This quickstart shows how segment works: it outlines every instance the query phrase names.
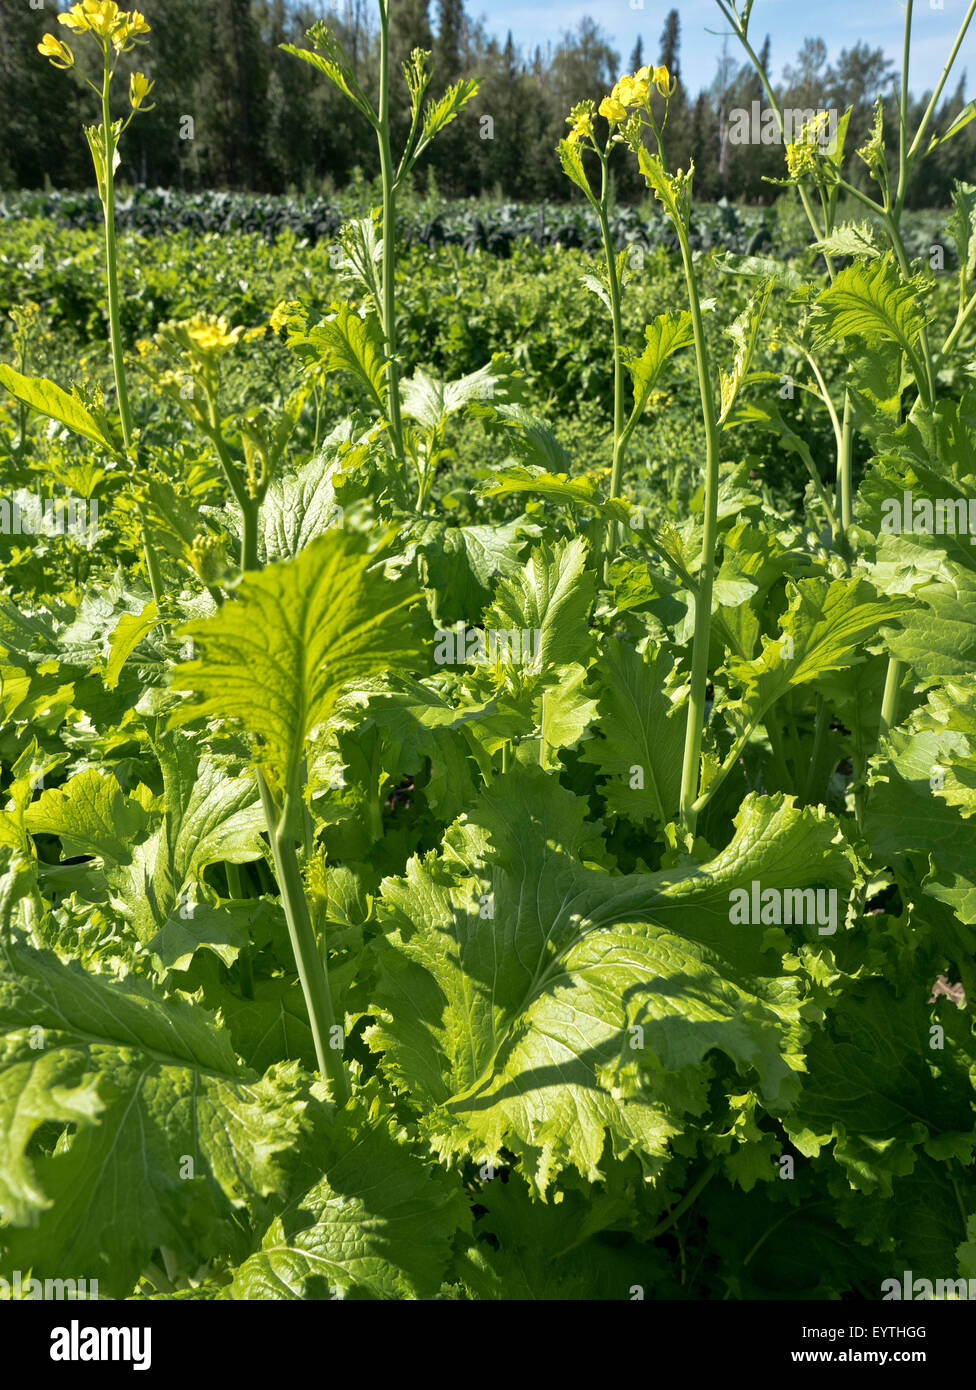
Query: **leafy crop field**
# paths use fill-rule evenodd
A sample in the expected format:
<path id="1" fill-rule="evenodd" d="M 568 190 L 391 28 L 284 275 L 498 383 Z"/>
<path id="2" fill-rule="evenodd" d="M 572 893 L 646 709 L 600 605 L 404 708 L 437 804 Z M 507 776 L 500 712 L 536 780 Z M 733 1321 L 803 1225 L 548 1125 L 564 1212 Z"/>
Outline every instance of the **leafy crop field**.
<path id="1" fill-rule="evenodd" d="M 7 198 L 0 218 L 0 1293 L 63 1279 L 102 1299 L 778 1300 L 912 1297 L 969 1297 L 976 1291 L 974 1133 L 976 918 L 976 188 L 958 183 L 950 210 L 903 217 L 908 181 L 943 132 L 927 117 L 887 151 L 880 130 L 857 152 L 804 127 L 785 150 L 783 203 L 757 214 L 695 205 L 693 175 L 667 162 L 670 75 L 660 66 L 623 77 L 601 105 L 575 106 L 557 156 L 582 203 L 561 208 L 436 207 L 406 193 L 424 150 L 475 95 L 472 82 L 433 92 L 422 52 L 406 68 L 414 119 L 404 150 L 390 148 L 389 1 L 380 0 L 380 106 L 373 108 L 325 25 L 293 53 L 338 86 L 377 133 L 383 172 L 376 209 L 169 194 L 115 197 L 116 147 L 152 94 L 123 64 L 152 34 L 108 0 L 82 0 L 44 49 L 60 67 L 96 57 L 103 124 L 88 129 L 98 192 Z M 613 209 L 608 174 L 623 159 L 640 166 L 653 210 Z M 748 52 L 751 7 L 718 2 Z M 847 181 L 858 158 L 876 177 L 871 196 Z"/>

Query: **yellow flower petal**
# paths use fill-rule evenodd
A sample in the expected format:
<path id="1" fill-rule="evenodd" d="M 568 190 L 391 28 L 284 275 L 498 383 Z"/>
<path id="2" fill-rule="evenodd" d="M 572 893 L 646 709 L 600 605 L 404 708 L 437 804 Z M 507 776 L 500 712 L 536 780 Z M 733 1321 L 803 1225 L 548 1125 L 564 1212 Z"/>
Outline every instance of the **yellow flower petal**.
<path id="1" fill-rule="evenodd" d="M 90 21 L 81 3 L 79 3 L 72 6 L 70 10 L 58 15 L 59 23 L 75 32 L 84 32 L 90 29 Z"/>
<path id="2" fill-rule="evenodd" d="M 38 52 L 49 59 L 55 67 L 65 70 L 73 66 L 74 56 L 71 49 L 64 43 L 52 35 L 45 34 L 41 42 L 37 46 Z"/>
<path id="3" fill-rule="evenodd" d="M 599 107 L 599 113 L 611 122 L 620 123 L 627 119 L 627 108 L 618 100 L 610 96 L 604 98 Z"/>
<path id="4" fill-rule="evenodd" d="M 133 72 L 130 76 L 129 94 L 132 110 L 151 109 L 151 107 L 143 107 L 144 102 L 151 92 L 155 84 L 151 81 L 142 72 Z"/>

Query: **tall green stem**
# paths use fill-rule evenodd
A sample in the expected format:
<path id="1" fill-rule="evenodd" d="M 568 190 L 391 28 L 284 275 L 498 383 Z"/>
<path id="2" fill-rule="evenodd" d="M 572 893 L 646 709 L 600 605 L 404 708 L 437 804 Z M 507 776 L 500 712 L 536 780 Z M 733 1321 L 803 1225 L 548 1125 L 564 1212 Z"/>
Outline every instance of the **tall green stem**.
<path id="1" fill-rule="evenodd" d="M 846 536 L 852 524 L 853 519 L 852 502 L 852 465 L 853 441 L 850 394 L 846 392 L 838 462 L 838 473 L 840 489 L 840 515 L 842 532 Z"/>
<path id="2" fill-rule="evenodd" d="M 380 81 L 380 98 L 377 129 L 383 190 L 382 281 L 382 305 L 383 327 L 388 362 L 387 375 L 389 419 L 395 457 L 401 465 L 404 461 L 404 454 L 397 344 L 395 285 L 396 191 L 390 135 L 390 82 L 389 3 L 380 3 L 381 34 Z"/>
<path id="3" fill-rule="evenodd" d="M 599 213 L 605 252 L 613 334 L 614 366 L 614 435 L 610 488 L 610 497 L 620 496 L 625 451 L 628 435 L 625 429 L 625 382 L 623 356 L 623 337 L 620 286 L 615 252 L 608 217 L 608 154 L 602 154 L 602 180 Z M 609 560 L 617 530 L 614 522 L 608 524 L 605 562 Z"/>
<path id="4" fill-rule="evenodd" d="M 694 833 L 697 817 L 694 803 L 697 797 L 701 747 L 703 737 L 711 624 L 711 611 L 717 526 L 719 470 L 719 435 L 709 356 L 702 319 L 697 281 L 686 229 L 678 218 L 675 223 L 681 249 L 693 329 L 703 419 L 706 433 L 704 520 L 699 591 L 696 599 L 691 681 L 683 758 L 680 806 L 682 823 L 687 831 Z"/>
<path id="5" fill-rule="evenodd" d="M 976 0 L 972 0 L 958 32 L 955 42 L 938 83 L 933 93 L 908 153 L 909 158 L 913 157 L 923 140 L 964 38 L 976 11 Z"/>
<path id="6" fill-rule="evenodd" d="M 258 554 L 258 530 L 260 514 L 260 503 L 258 499 L 250 496 L 246 486 L 231 456 L 221 430 L 216 400 L 212 394 L 209 399 L 210 417 L 209 435 L 214 445 L 226 480 L 241 510 L 242 524 L 241 571 L 258 570 L 260 566 Z"/>
<path id="7" fill-rule="evenodd" d="M 898 706 L 898 699 L 905 668 L 904 663 L 892 656 L 889 661 L 883 698 L 880 725 L 880 735 L 884 736 L 897 724 Z"/>
<path id="8" fill-rule="evenodd" d="M 317 944 L 309 913 L 294 843 L 287 832 L 288 800 L 280 815 L 261 769 L 256 774 L 289 934 L 308 1014 L 320 1074 L 331 1079 L 338 1103 L 344 1104 L 349 1096 L 349 1084 L 340 1051 L 330 1045 L 335 1019 L 329 987 L 326 961 Z"/>
<path id="9" fill-rule="evenodd" d="M 906 195 L 909 168 L 907 123 L 908 117 L 908 88 L 913 0 L 906 0 L 906 9 L 903 45 L 903 57 L 901 79 L 901 94 L 899 116 L 899 172 L 895 203 L 896 218 L 900 216 Z"/>
<path id="10" fill-rule="evenodd" d="M 104 173 L 104 199 L 103 204 L 105 236 L 106 277 L 111 355 L 125 451 L 131 468 L 133 460 L 133 424 L 122 349 L 114 210 L 114 172 L 115 138 L 112 126 L 110 103 L 110 86 L 111 72 L 109 55 L 106 50 L 103 71 L 102 106 Z M 158 613 L 162 614 L 163 581 L 157 556 L 149 538 L 144 511 L 140 503 L 138 512 L 143 532 L 144 552 L 151 589 Z"/>

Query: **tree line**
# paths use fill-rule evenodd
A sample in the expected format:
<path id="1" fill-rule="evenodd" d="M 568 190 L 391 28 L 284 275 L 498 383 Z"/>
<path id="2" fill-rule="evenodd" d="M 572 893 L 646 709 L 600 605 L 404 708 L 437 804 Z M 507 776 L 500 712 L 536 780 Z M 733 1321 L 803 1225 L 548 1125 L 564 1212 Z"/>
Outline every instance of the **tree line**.
<path id="1" fill-rule="evenodd" d="M 135 185 L 241 189 L 277 193 L 341 189 L 355 179 L 375 177 L 379 164 L 373 133 L 329 82 L 278 48 L 282 42 L 301 43 L 308 25 L 324 17 L 340 38 L 366 91 L 375 88 L 378 37 L 371 0 L 141 0 L 153 32 L 151 44 L 122 60 L 155 78 L 154 109 L 132 125 L 124 140 L 122 177 Z M 436 89 L 464 75 L 481 79 L 481 94 L 436 148 L 426 177 L 447 197 L 495 195 L 512 200 L 562 199 L 571 196 L 554 151 L 571 105 L 588 95 L 598 102 L 621 73 L 661 62 L 679 79 L 669 110 L 666 145 L 672 168 L 695 163 L 697 196 L 753 202 L 774 200 L 785 168 L 783 145 L 763 139 L 751 116 L 768 104 L 758 76 L 726 47 L 711 86 L 692 95 L 681 78 L 681 15 L 672 8 L 656 43 L 640 41 L 626 63 L 590 18 L 547 49 L 521 50 L 510 32 L 503 43 L 467 14 L 463 0 L 394 0 L 394 54 L 398 66 L 415 46 L 433 51 Z M 88 151 L 80 126 L 95 120 L 93 98 L 79 69 L 68 82 L 35 51 L 43 32 L 59 29 L 54 0 L 0 0 L 0 187 L 83 187 L 92 182 Z M 876 95 L 890 93 L 895 72 L 881 50 L 859 42 L 830 62 L 822 39 L 807 39 L 775 90 L 784 108 L 853 110 L 848 142 L 862 144 L 871 128 Z M 976 163 L 975 121 L 925 163 L 911 193 L 915 206 L 945 206 L 955 178 L 972 178 Z M 616 161 L 616 193 L 621 200 L 637 200 L 646 193 L 632 160 Z M 936 128 L 946 129 L 965 104 L 964 77 L 942 103 Z M 405 86 L 399 82 L 396 120 L 406 129 Z M 897 148 L 897 129 L 890 113 L 885 126 L 889 150 Z M 852 180 L 867 188 L 867 170 L 855 159 Z M 743 112 L 750 112 L 750 141 L 742 144 Z M 773 58 L 768 37 L 760 54 L 767 68 Z M 931 93 L 922 93 L 915 102 L 919 118 Z"/>

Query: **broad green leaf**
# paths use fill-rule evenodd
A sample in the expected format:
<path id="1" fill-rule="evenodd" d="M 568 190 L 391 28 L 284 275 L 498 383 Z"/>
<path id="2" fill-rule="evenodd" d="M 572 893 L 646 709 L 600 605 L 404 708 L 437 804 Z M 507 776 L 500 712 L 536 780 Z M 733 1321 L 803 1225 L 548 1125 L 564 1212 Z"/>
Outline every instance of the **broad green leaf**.
<path id="1" fill-rule="evenodd" d="M 583 738 L 597 713 L 597 702 L 588 697 L 584 685 L 587 673 L 585 667 L 574 663 L 554 671 L 557 681 L 552 687 L 541 692 L 535 704 L 536 721 L 542 742 L 543 766 L 552 770 L 560 767 L 559 751 L 575 748 Z"/>
<path id="2" fill-rule="evenodd" d="M 484 627 L 500 631 L 540 633 L 537 652 L 533 642 L 534 668 L 544 673 L 551 668 L 576 664 L 593 644 L 587 619 L 595 596 L 595 585 L 592 575 L 586 571 L 587 548 L 584 540 L 578 537 L 568 542 L 559 542 L 553 547 L 543 544 L 533 549 L 525 566 L 499 581 L 492 606 L 485 615 Z"/>
<path id="3" fill-rule="evenodd" d="M 591 1192 L 565 1191 L 559 1204 L 534 1200 L 530 1188 L 513 1176 L 507 1182 L 486 1181 L 477 1193 L 479 1214 L 472 1241 L 459 1262 L 459 1272 L 473 1296 L 480 1300 L 618 1300 L 632 1297 L 635 1285 L 643 1290 L 645 1298 L 680 1296 L 664 1251 L 635 1239 L 624 1240 L 616 1233 L 602 1240 L 601 1215 L 608 1228 L 634 1214 L 634 1198 L 613 1208 L 613 1197 L 602 1201 Z"/>
<path id="4" fill-rule="evenodd" d="M 876 760 L 864 822 L 864 836 L 881 863 L 904 867 L 908 856 L 920 854 L 928 858 L 929 870 L 921 881 L 925 892 L 950 906 L 963 923 L 976 925 L 976 820 L 967 817 L 938 794 L 939 772 L 943 771 L 947 734 L 929 730 L 916 733 L 900 727 L 892 731 L 889 743 Z"/>
<path id="5" fill-rule="evenodd" d="M 494 433 L 501 433 L 514 454 L 526 470 L 536 469 L 539 474 L 564 474 L 571 462 L 568 455 L 545 422 L 521 404 L 477 404 L 471 407 L 471 414 L 484 422 L 484 429 Z"/>
<path id="6" fill-rule="evenodd" d="M 527 1177 L 543 1193 L 560 1170 L 571 1165 L 596 1182 L 607 1139 L 615 1156 L 637 1153 L 647 1178 L 660 1172 L 669 1141 L 704 1104 L 710 1070 L 704 1060 L 715 1048 L 756 1079 L 768 1106 L 784 1105 L 795 1092 L 804 1032 L 798 988 L 763 928 L 730 925 L 730 891 L 759 880 L 764 887 L 835 885 L 842 906 L 853 876 L 834 823 L 781 797 L 748 798 L 737 818 L 735 839 L 710 863 L 659 874 L 618 875 L 596 866 L 604 855 L 597 828 L 585 824 L 586 805 L 537 768 L 517 768 L 445 834 L 443 851 L 409 861 L 406 878 L 384 880 L 380 912 L 388 931 L 377 945 L 379 1023 L 366 1035 L 391 1080 L 410 1095 L 437 1152 L 492 1161 L 503 1147 L 517 1156 Z"/>
<path id="7" fill-rule="evenodd" d="M 343 520 L 343 512 L 336 502 L 334 482 L 340 463 L 330 451 L 324 449 L 295 472 L 273 478 L 262 503 L 260 516 L 259 557 L 265 564 L 294 557 L 316 538 L 340 526 Z"/>
<path id="8" fill-rule="evenodd" d="M 866 581 L 857 578 L 826 581 L 810 578 L 787 584 L 789 607 L 780 622 L 781 631 L 777 637 L 762 637 L 763 653 L 751 662 L 733 656 L 728 663 L 729 674 L 743 690 L 737 701 L 722 710 L 749 727 L 760 722 L 774 703 L 792 687 L 816 681 L 828 673 L 849 668 L 867 659 L 869 645 L 878 640 L 879 629 L 885 622 L 903 619 L 912 606 L 908 601 L 881 596 Z"/>
<path id="9" fill-rule="evenodd" d="M 247 1066 L 260 1073 L 284 1059 L 299 1061 L 310 1073 L 315 1070 L 317 1063 L 307 1009 L 298 979 L 275 978 L 254 980 L 253 998 L 239 998 L 228 990 L 222 991 L 219 999 L 221 1015 L 230 1033 L 235 1050 Z"/>
<path id="10" fill-rule="evenodd" d="M 209 865 L 218 862 L 242 863 L 261 858 L 266 851 L 261 834 L 266 827 L 254 776 L 210 754 L 200 757 L 192 741 L 178 734 L 155 746 L 163 774 L 162 810 L 150 835 L 137 846 L 131 860 L 121 859 L 106 871 L 117 909 L 130 921 L 144 944 L 155 937 L 184 901 L 187 891 Z"/>
<path id="11" fill-rule="evenodd" d="M 886 258 L 870 264 L 856 263 L 840 271 L 831 284 L 818 298 L 813 319 L 822 343 L 855 335 L 871 344 L 886 340 L 895 342 L 914 364 L 918 378 L 924 381 L 924 373 L 915 346 L 926 320 L 918 302 L 918 287 L 903 281 L 896 267 Z"/>
<path id="12" fill-rule="evenodd" d="M 842 223 L 827 237 L 813 244 L 813 249 L 835 256 L 860 256 L 872 261 L 882 254 L 875 239 L 875 232 L 867 221 L 859 223 Z"/>
<path id="13" fill-rule="evenodd" d="M 87 855 L 95 856 L 110 864 L 131 864 L 134 846 L 146 834 L 147 818 L 142 806 L 124 794 L 115 779 L 90 768 L 68 780 L 63 787 L 46 790 L 26 810 L 25 825 L 32 834 L 45 833 L 59 836 L 62 842 L 64 858 Z"/>
<path id="14" fill-rule="evenodd" d="M 468 761 L 469 748 L 467 737 L 478 739 L 480 724 L 495 711 L 492 703 L 465 706 L 422 683 L 401 678 L 394 689 L 352 688 L 344 698 L 335 722 L 359 737 L 372 725 L 383 734 L 383 786 L 396 785 L 403 775 L 423 772 L 425 759 L 431 760 L 431 778 L 424 790 L 429 803 L 445 821 L 453 819 L 472 798 L 474 787 Z"/>
<path id="15" fill-rule="evenodd" d="M 161 973 L 172 970 L 186 971 L 197 949 L 208 948 L 226 965 L 231 965 L 248 942 L 254 921 L 261 909 L 255 899 L 246 901 L 202 902 L 179 905 L 172 911 L 162 928 L 146 945 Z"/>
<path id="16" fill-rule="evenodd" d="M 428 596 L 436 626 L 443 627 L 462 620 L 476 620 L 490 599 L 498 575 L 509 575 L 519 568 L 519 558 L 531 533 L 540 529 L 523 521 L 491 525 L 451 525 L 438 519 L 417 523 L 413 530 L 417 545 L 424 558 L 429 585 Z"/>
<path id="17" fill-rule="evenodd" d="M 338 1298 L 396 1300 L 434 1296 L 445 1273 L 454 1235 L 468 1220 L 459 1181 L 424 1161 L 375 1098 L 368 1112 L 342 1114 L 332 1134 L 321 1180 L 271 1224 L 258 1251 L 235 1272 L 231 1295 L 237 1299 L 305 1300 Z"/>
<path id="18" fill-rule="evenodd" d="M 608 312 L 612 314 L 612 303 L 609 292 L 602 279 L 592 273 L 587 273 L 580 276 L 581 283 L 601 300 Z"/>
<path id="19" fill-rule="evenodd" d="M 33 1034 L 38 1050 L 21 1052 L 22 1060 L 12 1063 L 0 1057 L 0 1145 L 4 1158 L 0 1171 L 0 1214 L 13 1225 L 27 1225 L 50 1203 L 36 1177 L 32 1160 L 28 1155 L 36 1132 L 51 1122 L 83 1126 L 96 1122 L 105 1107 L 95 1076 L 85 1074 L 79 1059 L 58 1051 L 45 1052 L 42 1032 Z"/>
<path id="20" fill-rule="evenodd" d="M 720 371 L 721 405 L 718 423 L 725 424 L 749 369 L 759 332 L 772 289 L 772 281 L 766 281 L 729 327 L 727 331 L 735 347 L 735 358 L 731 372 Z"/>
<path id="21" fill-rule="evenodd" d="M 378 214 L 374 212 L 365 217 L 350 219 L 344 223 L 340 231 L 340 253 L 337 258 L 336 270 L 341 284 L 352 291 L 349 297 L 368 296 L 370 308 L 378 308 L 381 302 L 382 291 L 379 267 L 382 260 L 383 243 L 378 226 Z"/>
<path id="22" fill-rule="evenodd" d="M 208 619 L 188 624 L 182 632 L 200 643 L 203 656 L 175 668 L 173 685 L 198 697 L 185 714 L 233 719 L 261 741 L 262 756 L 279 769 L 287 786 L 296 774 L 310 731 L 327 720 L 342 686 L 358 677 L 391 669 L 409 670 L 421 664 L 423 629 L 415 613 L 419 594 L 410 579 L 385 577 L 382 557 L 355 533 L 334 532 L 317 538 L 294 558 L 243 577 L 236 598 Z"/>
<path id="23" fill-rule="evenodd" d="M 382 330 L 377 315 L 371 311 L 362 318 L 352 305 L 340 303 L 331 319 L 309 330 L 303 344 L 296 345 L 296 350 L 308 360 L 320 363 L 326 370 L 348 372 L 364 386 L 378 412 L 385 415 L 386 371 L 387 367 Z"/>
<path id="24" fill-rule="evenodd" d="M 424 111 L 423 119 L 422 144 L 426 145 L 443 129 L 454 120 L 480 89 L 478 82 L 472 79 L 463 79 L 450 85 L 441 98 L 428 104 Z"/>
<path id="25" fill-rule="evenodd" d="M 642 654 L 622 640 L 610 638 L 594 671 L 595 688 L 599 691 L 599 712 L 596 724 L 603 737 L 592 741 L 583 753 L 583 761 L 595 764 L 605 781 L 601 789 L 610 811 L 638 823 L 652 817 L 660 827 L 675 819 L 679 802 L 685 719 L 683 709 L 670 688 L 674 661 L 663 648 L 648 646 Z"/>
<path id="26" fill-rule="evenodd" d="M 478 487 L 480 495 L 488 498 L 516 493 L 530 493 L 550 501 L 582 507 L 598 512 L 608 520 L 629 523 L 632 514 L 629 504 L 622 499 L 607 499 L 592 479 L 584 477 L 571 478 L 566 473 L 555 473 L 536 465 L 512 464 L 493 469 L 491 476 Z"/>
<path id="27" fill-rule="evenodd" d="M 953 566 L 951 577 L 944 582 L 929 584 L 918 590 L 916 600 L 907 613 L 900 618 L 901 630 L 888 635 L 888 644 L 893 655 L 909 663 L 919 678 L 938 679 L 976 674 L 976 572 Z"/>
<path id="28" fill-rule="evenodd" d="M 954 211 L 949 223 L 954 242 L 963 283 L 968 286 L 976 274 L 976 186 L 960 181 L 955 182 L 952 195 Z"/>
<path id="29" fill-rule="evenodd" d="M 645 329 L 646 346 L 640 355 L 625 349 L 622 359 L 631 375 L 635 402 L 634 413 L 641 414 L 668 358 L 694 341 L 691 314 L 686 310 L 667 312 L 656 317 Z"/>
<path id="30" fill-rule="evenodd" d="M 105 686 L 109 689 L 116 689 L 125 662 L 146 636 L 154 630 L 158 617 L 156 603 L 152 599 L 138 615 L 126 613 L 122 615 L 112 637 L 111 651 L 104 673 Z"/>
<path id="31" fill-rule="evenodd" d="M 871 979 L 849 985 L 831 1016 L 830 1030 L 817 1032 L 809 1046 L 801 1096 L 785 1122 L 790 1137 L 801 1153 L 812 1157 L 833 1140 L 833 1157 L 843 1168 L 851 1184 L 861 1190 L 890 1196 L 892 1178 L 911 1173 L 922 1149 L 935 1157 L 956 1156 L 965 1165 L 972 1160 L 974 1143 L 973 1091 L 968 1079 L 975 1059 L 970 1024 L 953 1007 L 939 1010 L 937 1020 L 946 1032 L 942 1049 L 930 1048 L 932 1015 L 924 988 L 916 988 L 900 999 L 886 981 Z"/>
<path id="32" fill-rule="evenodd" d="M 687 225 L 689 217 L 693 169 L 690 164 L 688 171 L 679 171 L 672 175 L 666 169 L 660 156 L 650 152 L 642 143 L 638 151 L 638 162 L 642 174 L 671 219 L 676 223 Z"/>
<path id="33" fill-rule="evenodd" d="M 558 144 L 557 149 L 563 171 L 567 177 L 583 192 L 593 207 L 597 206 L 593 191 L 584 167 L 580 145 L 561 138 Z"/>
<path id="34" fill-rule="evenodd" d="M 16 398 L 34 410 L 58 421 L 96 445 L 117 453 L 118 447 L 111 433 L 105 412 L 92 413 L 76 395 L 70 395 L 55 383 L 44 378 L 24 376 L 6 364 L 0 364 L 0 384 Z"/>
<path id="35" fill-rule="evenodd" d="M 0 949 L 0 1095 L 21 1091 L 30 1108 L 24 1124 L 6 1110 L 0 1130 L 1 1171 L 28 1179 L 32 1224 L 5 1227 L 3 1268 L 31 1269 L 36 1278 L 63 1276 L 66 1270 L 98 1280 L 104 1294 L 124 1298 L 155 1249 L 163 1243 L 184 1263 L 194 1265 L 211 1259 L 215 1243 L 234 1249 L 236 1212 L 262 1210 L 261 1199 L 284 1188 L 305 1102 L 299 1094 L 297 1071 L 283 1069 L 260 1080 L 240 1067 L 217 1020 L 196 1005 L 159 998 L 138 980 L 122 984 L 66 966 L 49 953 L 27 952 L 7 940 Z M 24 1152 L 38 1118 L 62 1121 L 75 1101 L 77 1130 L 58 1145 Z M 43 1036 L 43 1052 L 32 1051 L 31 1037 Z M 38 1086 L 50 1086 L 47 1105 Z"/>
<path id="36" fill-rule="evenodd" d="M 435 430 L 442 422 L 474 402 L 501 400 L 508 394 L 510 373 L 505 358 L 498 358 L 467 376 L 451 381 L 442 381 L 422 370 L 401 385 L 403 413 L 414 419 L 428 430 Z"/>

